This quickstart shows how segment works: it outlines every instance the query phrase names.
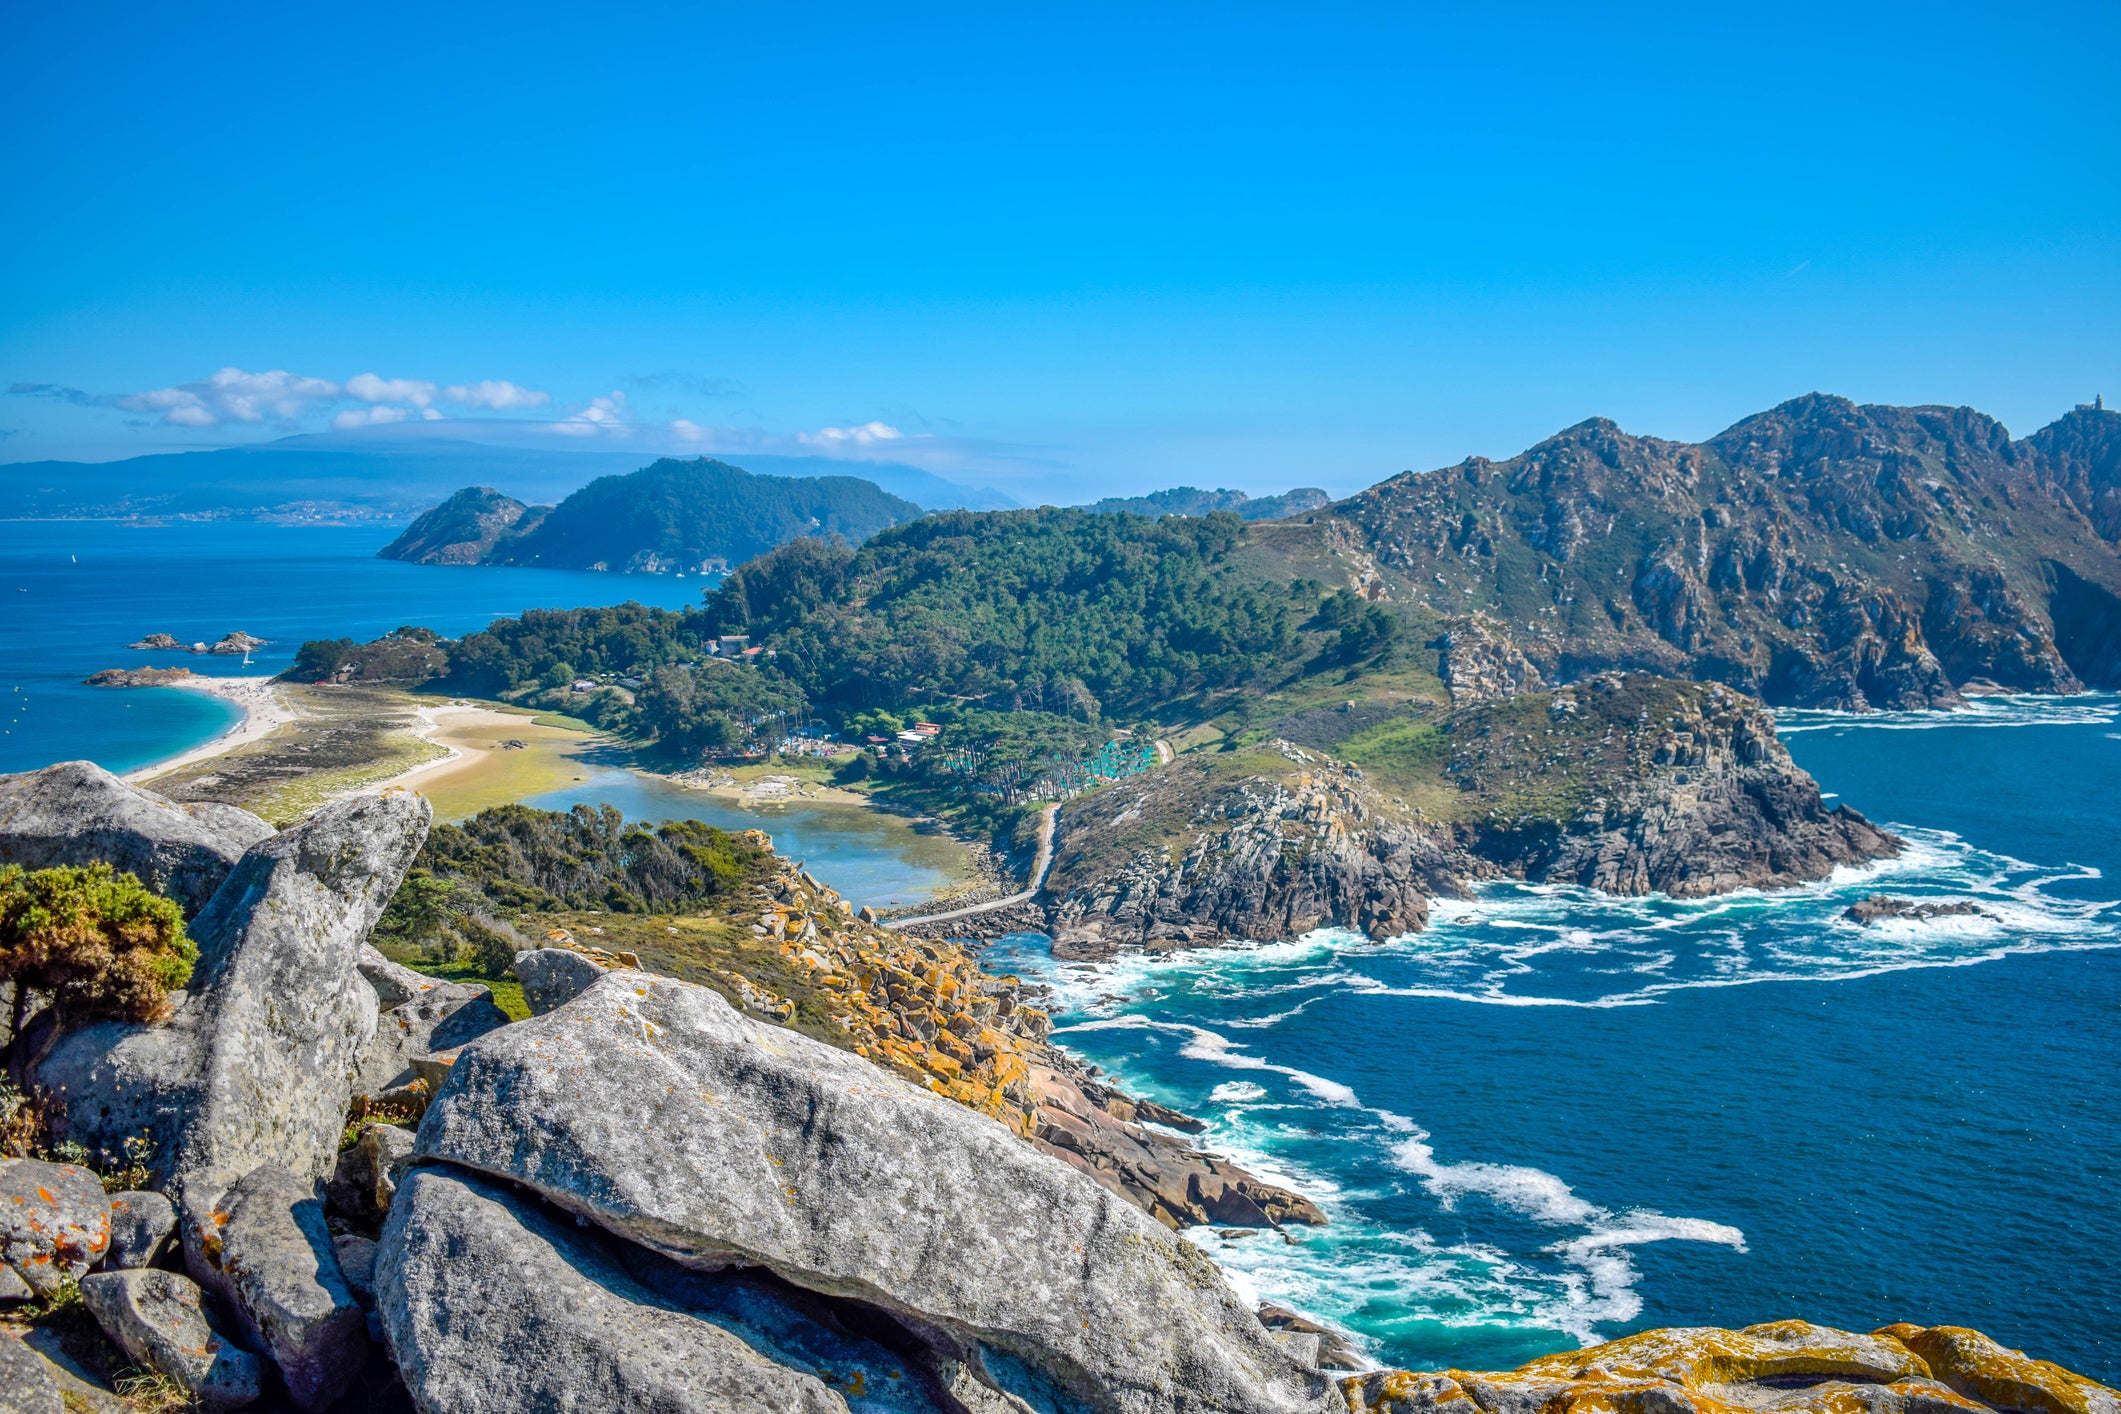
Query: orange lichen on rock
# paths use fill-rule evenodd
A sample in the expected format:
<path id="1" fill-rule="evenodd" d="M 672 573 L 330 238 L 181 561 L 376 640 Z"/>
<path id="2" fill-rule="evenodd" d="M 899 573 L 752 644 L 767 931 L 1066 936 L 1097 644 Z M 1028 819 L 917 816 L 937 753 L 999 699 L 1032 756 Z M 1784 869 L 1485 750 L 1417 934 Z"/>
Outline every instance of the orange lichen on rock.
<path id="1" fill-rule="evenodd" d="M 1995 1410 L 2051 1411 L 2055 1414 L 2121 1414 L 2121 1393 L 2044 1361 L 2031 1360 L 1970 1329 L 1894 1325 L 1866 1335 L 1782 1320 L 1735 1331 L 1712 1328 L 1665 1328 L 1533 1361 L 1512 1371 L 1499 1373 L 1378 1371 L 1345 1379 L 1341 1388 L 1353 1414 L 1481 1414 L 1536 1410 L 1540 1414 L 1941 1414 Z"/>

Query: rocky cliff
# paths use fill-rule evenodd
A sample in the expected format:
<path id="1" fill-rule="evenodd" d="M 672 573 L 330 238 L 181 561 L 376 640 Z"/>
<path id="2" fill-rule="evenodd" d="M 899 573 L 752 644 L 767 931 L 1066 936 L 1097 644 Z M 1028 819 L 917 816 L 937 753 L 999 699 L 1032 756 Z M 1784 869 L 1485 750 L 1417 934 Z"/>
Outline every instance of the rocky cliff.
<path id="1" fill-rule="evenodd" d="M 533 507 L 488 487 L 467 487 L 452 494 L 446 501 L 418 515 L 401 535 L 377 553 L 382 558 L 429 564 L 469 565 L 483 563 L 505 537 L 525 533 L 550 513 L 552 507 Z"/>
<path id="2" fill-rule="evenodd" d="M 1550 683 L 1613 667 L 1724 682 L 1775 704 L 1848 709 L 1951 706 L 1969 682 L 2039 693 L 2121 685 L 2113 626 L 2121 617 L 2121 413 L 2082 408 L 2023 441 L 1972 409 L 1874 407 L 1814 394 L 1745 420 L 1701 445 L 1635 436 L 1600 418 L 1573 427 L 1506 462 L 1472 458 L 1449 470 L 1398 475 L 1331 509 L 1398 582 L 1377 589 L 1450 623 L 1489 612 L 1520 655 Z"/>

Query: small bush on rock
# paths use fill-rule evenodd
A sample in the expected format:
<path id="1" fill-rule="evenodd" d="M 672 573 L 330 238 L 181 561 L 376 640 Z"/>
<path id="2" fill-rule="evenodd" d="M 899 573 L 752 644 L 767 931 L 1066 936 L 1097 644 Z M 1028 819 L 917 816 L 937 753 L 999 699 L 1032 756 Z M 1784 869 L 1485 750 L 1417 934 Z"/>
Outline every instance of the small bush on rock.
<path id="1" fill-rule="evenodd" d="M 166 1014 L 169 994 L 188 983 L 197 954 L 177 904 L 142 885 L 136 877 L 100 863 L 82 867 L 60 867 L 28 872 L 13 864 L 0 869 L 0 981 L 14 983 L 9 1052 L 19 1046 L 26 1032 L 31 998 L 42 996 L 63 1023 L 102 1019 L 154 1021 Z"/>

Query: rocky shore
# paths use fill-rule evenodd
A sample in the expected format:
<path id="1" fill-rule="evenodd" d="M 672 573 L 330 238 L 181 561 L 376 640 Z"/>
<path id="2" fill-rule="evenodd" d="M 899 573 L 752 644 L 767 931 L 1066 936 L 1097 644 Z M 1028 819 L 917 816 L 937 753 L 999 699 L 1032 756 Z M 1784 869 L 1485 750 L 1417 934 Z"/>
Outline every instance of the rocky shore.
<path id="1" fill-rule="evenodd" d="M 158 1023 L 32 1024 L 19 1078 L 68 1159 L 0 1158 L 0 1308 L 23 1312 L 0 1337 L 0 1410 L 147 1408 L 106 1383 L 127 1365 L 206 1407 L 459 1411 L 792 1409 L 946 1414 L 1577 1410 L 2121 1411 L 2116 1392 L 1953 1327 L 1892 1326 L 1867 1336 L 1785 1322 L 1738 1331 L 1658 1331 L 1498 1373 L 1330 1370 L 1346 1347 L 1290 1311 L 1252 1311 L 1176 1226 L 1319 1220 L 1309 1203 L 1186 1147 L 1187 1117 L 1118 1095 L 1046 1043 L 1046 1020 L 1013 979 L 986 977 L 958 950 L 877 929 L 802 871 L 778 860 L 744 899 L 758 948 L 843 1002 L 825 1016 L 832 1042 L 791 1029 L 791 1004 L 744 975 L 687 983 L 562 935 L 515 958 L 531 1019 L 511 1022 L 483 987 L 440 982 L 387 961 L 367 940 L 428 831 L 427 803 L 403 790 L 335 802 L 284 833 L 227 807 L 180 807 L 79 763 L 0 781 L 0 855 L 29 863 L 117 862 L 182 900 L 200 956 L 192 980 Z M 62 1366 L 43 1317 L 77 1291 L 85 1317 Z M 94 1171 L 143 1134 L 122 1192 Z"/>

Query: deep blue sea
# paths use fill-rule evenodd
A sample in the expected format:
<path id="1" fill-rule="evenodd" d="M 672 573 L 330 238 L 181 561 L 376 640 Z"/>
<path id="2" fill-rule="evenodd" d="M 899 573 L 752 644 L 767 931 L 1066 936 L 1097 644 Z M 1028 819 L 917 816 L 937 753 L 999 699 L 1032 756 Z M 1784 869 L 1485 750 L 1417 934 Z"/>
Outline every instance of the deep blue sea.
<path id="1" fill-rule="evenodd" d="M 1317 1198 L 1334 1219 L 1324 1230 L 1198 1239 L 1241 1283 L 1344 1326 L 1381 1362 L 1499 1368 L 1564 1346 L 1662 1324 L 1742 1324 L 1794 1315 L 1860 1330 L 1893 1320 L 1964 1323 L 2112 1384 L 2121 1367 L 2121 697 L 1989 700 L 1962 714 L 1784 715 L 1785 740 L 1826 789 L 1909 839 L 1904 857 L 1797 891 L 1696 902 L 1607 899 L 1578 890 L 1504 884 L 1441 907 L 1428 931 L 1381 947 L 1346 934 L 1105 964 L 1056 966 L 1036 936 L 996 945 L 991 961 L 1055 987 L 1061 1040 L 1134 1089 L 1209 1120 L 1206 1142 Z M 456 634 L 530 606 L 697 602 L 696 580 L 399 565 L 372 558 L 391 530 L 0 522 L 0 771 L 83 755 L 123 771 L 201 744 L 234 714 L 202 693 L 80 688 L 87 672 L 142 661 L 237 673 L 229 659 L 126 653 L 123 644 L 158 629 L 190 642 L 240 628 L 275 640 L 249 671 L 277 672 L 305 637 L 370 636 L 409 622 Z M 857 897 L 886 896 L 920 875 L 879 840 L 790 810 L 774 832 L 821 877 Z M 1878 891 L 1978 901 L 1990 916 L 1858 928 L 1838 916 L 1853 899 Z M 683 797 L 625 771 L 597 770 L 544 804 L 606 799 L 635 815 L 671 814 Z"/>
<path id="2" fill-rule="evenodd" d="M 1810 888 L 1705 901 L 1614 900 L 1576 889 L 1502 884 L 1441 908 L 1425 933 L 1381 946 L 1335 932 L 1243 950 L 1210 950 L 1100 965 L 1056 965 L 1034 936 L 998 944 L 990 961 L 1057 989 L 1059 1039 L 1133 1089 L 1211 1121 L 1204 1141 L 1315 1197 L 1333 1218 L 1323 1230 L 1196 1240 L 1262 1295 L 1334 1320 L 1388 1364 L 1498 1368 L 1578 1342 L 1669 1324 L 1739 1325 L 1792 1316 L 1863 1331 L 1893 1321 L 1964 1324 L 2108 1382 L 2121 1382 L 2121 843 L 2121 698 L 1986 701 L 1969 713 L 1851 717 L 1785 713 L 1786 742 L 1829 791 L 1907 837 L 1905 856 Z M 1838 915 L 1872 891 L 1978 901 L 1990 916 L 1859 928 Z"/>

